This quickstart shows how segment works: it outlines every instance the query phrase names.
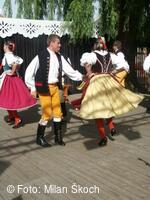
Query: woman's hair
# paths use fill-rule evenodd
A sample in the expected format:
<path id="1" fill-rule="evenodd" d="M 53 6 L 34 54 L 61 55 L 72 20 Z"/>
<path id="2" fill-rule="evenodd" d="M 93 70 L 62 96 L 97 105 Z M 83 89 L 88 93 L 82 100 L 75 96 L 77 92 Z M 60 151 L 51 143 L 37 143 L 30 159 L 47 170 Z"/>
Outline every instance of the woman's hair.
<path id="1" fill-rule="evenodd" d="M 7 40 L 9 41 L 5 41 L 4 44 L 4 45 L 8 46 L 8 49 L 13 52 L 15 49 L 15 43 L 13 41 Z"/>
<path id="2" fill-rule="evenodd" d="M 101 48 L 100 49 L 100 44 L 97 38 L 92 38 L 89 40 L 89 44 L 90 50 L 94 51 L 95 50 L 100 50 Z"/>
<path id="3" fill-rule="evenodd" d="M 121 41 L 117 40 L 113 43 L 113 46 L 115 46 L 119 49 L 117 50 L 120 50 L 122 49 L 122 45 Z"/>

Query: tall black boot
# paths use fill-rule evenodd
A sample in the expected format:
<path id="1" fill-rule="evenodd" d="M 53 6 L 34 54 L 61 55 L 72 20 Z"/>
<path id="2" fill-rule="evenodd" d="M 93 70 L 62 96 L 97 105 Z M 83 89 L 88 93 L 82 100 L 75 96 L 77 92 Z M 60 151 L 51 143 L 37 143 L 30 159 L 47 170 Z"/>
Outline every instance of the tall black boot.
<path id="1" fill-rule="evenodd" d="M 61 110 L 63 114 L 63 117 L 66 117 L 67 115 L 67 111 L 65 102 L 64 102 L 62 103 L 61 104 Z"/>
<path id="2" fill-rule="evenodd" d="M 36 143 L 41 146 L 44 147 L 49 147 L 52 146 L 48 143 L 47 142 L 44 137 L 44 134 L 46 126 L 38 124 L 37 135 Z"/>
<path id="3" fill-rule="evenodd" d="M 65 143 L 62 138 L 61 124 L 61 122 L 54 122 L 54 128 L 55 140 L 55 144 L 56 144 L 60 145 L 65 146 Z"/>

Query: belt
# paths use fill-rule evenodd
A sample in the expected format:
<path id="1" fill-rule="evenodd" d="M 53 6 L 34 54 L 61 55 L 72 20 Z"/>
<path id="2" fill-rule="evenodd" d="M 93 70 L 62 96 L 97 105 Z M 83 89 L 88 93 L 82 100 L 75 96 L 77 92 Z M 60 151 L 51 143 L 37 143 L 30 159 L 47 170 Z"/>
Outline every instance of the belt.
<path id="1" fill-rule="evenodd" d="M 49 85 L 59 86 L 58 85 L 58 83 L 49 83 Z"/>

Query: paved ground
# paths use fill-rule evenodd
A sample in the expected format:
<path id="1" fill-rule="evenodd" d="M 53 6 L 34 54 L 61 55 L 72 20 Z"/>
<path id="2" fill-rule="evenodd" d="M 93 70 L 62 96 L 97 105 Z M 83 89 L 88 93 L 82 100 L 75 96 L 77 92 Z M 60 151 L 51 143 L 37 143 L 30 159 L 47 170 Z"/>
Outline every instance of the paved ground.
<path id="1" fill-rule="evenodd" d="M 115 141 L 110 141 L 106 147 L 100 148 L 95 144 L 99 136 L 93 121 L 83 121 L 78 118 L 77 114 L 68 106 L 69 117 L 67 125 L 63 125 L 65 135 L 64 139 L 67 144 L 65 147 L 56 146 L 46 149 L 41 148 L 35 144 L 35 139 L 37 123 L 40 117 L 40 107 L 38 106 L 25 111 L 19 112 L 24 120 L 22 127 L 14 131 L 12 127 L 6 124 L 3 119 L 6 115 L 6 111 L 0 111 L 0 119 L 1 123 L 0 132 L 0 200 L 56 200 L 107 200 L 150 200 L 150 115 L 146 111 L 145 105 L 149 104 L 146 99 L 136 110 L 125 115 L 115 119 L 117 129 L 120 134 Z M 53 144 L 53 137 L 51 125 L 50 123 L 46 131 L 46 137 L 49 142 Z M 13 185 L 16 189 L 12 194 L 6 191 L 14 189 L 7 185 Z"/>

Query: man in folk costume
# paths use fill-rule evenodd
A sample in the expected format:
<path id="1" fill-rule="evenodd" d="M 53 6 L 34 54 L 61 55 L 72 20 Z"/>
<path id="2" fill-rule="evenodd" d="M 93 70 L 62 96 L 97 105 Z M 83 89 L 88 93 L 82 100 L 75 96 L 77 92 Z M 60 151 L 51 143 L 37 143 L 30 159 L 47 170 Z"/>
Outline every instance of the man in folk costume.
<path id="1" fill-rule="evenodd" d="M 126 63 L 124 66 L 120 67 L 115 66 L 116 72 L 115 74 L 116 78 L 123 87 L 125 87 L 125 77 L 126 79 L 128 72 L 129 74 L 129 65 Z M 121 42 L 117 40 L 117 41 L 114 42 L 113 45 L 114 54 L 118 56 L 120 59 L 124 60 L 124 62 L 126 62 L 125 60 L 125 56 L 122 51 L 122 44 Z"/>
<path id="2" fill-rule="evenodd" d="M 32 96 L 36 96 L 36 91 L 38 94 L 42 109 L 42 115 L 40 120 L 38 124 L 37 134 L 37 138 L 36 143 L 44 147 L 52 146 L 45 141 L 44 135 L 45 129 L 48 122 L 53 117 L 54 128 L 55 140 L 55 144 L 61 145 L 65 145 L 65 144 L 62 138 L 61 124 L 62 116 L 60 101 L 59 89 L 62 89 L 62 71 L 71 79 L 75 81 L 81 81 L 83 77 L 82 74 L 72 68 L 69 64 L 64 58 L 63 56 L 58 53 L 60 50 L 61 45 L 59 35 L 51 34 L 47 40 L 47 49 L 39 53 L 31 62 L 28 67 L 26 71 L 25 78 L 26 85 L 30 88 Z"/>
<path id="3" fill-rule="evenodd" d="M 79 113 L 79 116 L 84 119 L 95 119 L 98 129 L 100 137 L 99 146 L 103 146 L 107 144 L 107 139 L 104 126 L 104 119 L 107 120 L 110 131 L 114 129 L 114 125 L 112 119 L 112 118 L 125 113 L 137 107 L 140 102 L 142 101 L 143 97 L 132 92 L 128 90 L 121 86 L 118 82 L 115 77 L 116 70 L 113 71 L 113 65 L 115 65 L 119 68 L 128 64 L 115 55 L 110 53 L 106 50 L 106 46 L 104 42 L 103 38 L 99 37 L 99 41 L 97 44 L 97 50 L 90 53 L 84 53 L 81 58 L 81 65 L 85 67 L 87 74 L 89 78 L 89 82 L 88 87 L 86 83 L 86 91 L 83 96 Z"/>

